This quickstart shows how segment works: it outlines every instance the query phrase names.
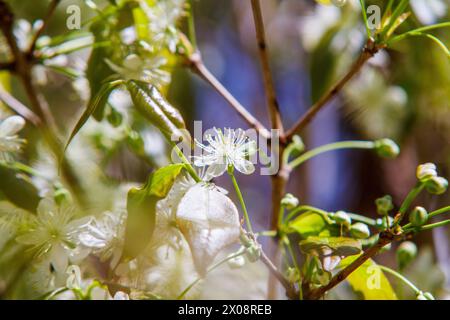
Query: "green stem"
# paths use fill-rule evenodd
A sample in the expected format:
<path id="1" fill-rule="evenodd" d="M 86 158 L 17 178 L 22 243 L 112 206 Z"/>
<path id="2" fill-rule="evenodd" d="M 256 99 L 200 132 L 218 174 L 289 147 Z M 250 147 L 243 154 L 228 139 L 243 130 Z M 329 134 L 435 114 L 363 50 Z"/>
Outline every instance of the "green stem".
<path id="1" fill-rule="evenodd" d="M 355 221 L 364 223 L 370 226 L 375 227 L 376 225 L 376 221 L 373 219 L 357 214 L 353 213 L 348 213 L 347 211 L 348 216 L 353 220 Z"/>
<path id="2" fill-rule="evenodd" d="M 239 256 L 243 255 L 245 252 L 245 250 L 240 250 L 233 255 L 227 257 L 221 260 L 209 268 L 206 272 L 206 274 L 210 273 L 221 265 L 230 260 Z M 183 299 L 186 294 L 198 283 L 205 277 L 199 277 L 196 279 L 190 284 L 182 292 L 177 298 L 177 300 L 179 300 Z"/>
<path id="3" fill-rule="evenodd" d="M 174 145 L 174 147 L 175 151 L 185 165 L 185 168 L 191 176 L 197 183 L 202 181 L 202 180 L 198 175 L 195 170 L 192 166 L 188 159 L 186 157 L 177 145 Z"/>
<path id="4" fill-rule="evenodd" d="M 368 39 L 371 38 L 371 31 L 368 22 L 366 9 L 365 2 L 364 0 L 360 0 L 361 7 L 362 13 L 363 18 L 365 26 Z"/>
<path id="5" fill-rule="evenodd" d="M 407 285 L 414 291 L 416 295 L 420 293 L 421 291 L 410 281 L 405 277 L 396 271 L 387 267 L 380 265 L 379 266 L 381 270 L 390 274 L 396 277 L 402 281 Z"/>
<path id="6" fill-rule="evenodd" d="M 288 165 L 292 168 L 294 168 L 306 161 L 322 153 L 342 149 L 375 149 L 375 143 L 371 141 L 342 141 L 339 142 L 328 144 L 311 150 L 303 154 L 297 158 L 291 161 Z"/>
<path id="7" fill-rule="evenodd" d="M 429 213 L 428 215 L 428 219 L 431 219 L 433 217 L 441 214 L 450 211 L 450 206 L 445 206 L 447 207 L 444 207 Z M 405 225 L 404 224 L 403 229 L 407 229 L 411 227 L 412 225 L 413 224 L 409 223 Z"/>
<path id="8" fill-rule="evenodd" d="M 273 230 L 269 230 L 267 231 L 258 232 L 254 235 L 258 236 L 267 237 L 276 237 L 277 235 L 277 231 Z"/>
<path id="9" fill-rule="evenodd" d="M 399 210 L 399 214 L 398 218 L 394 222 L 393 226 L 397 226 L 402 220 L 411 204 L 414 200 L 424 188 L 424 184 L 420 182 L 418 182 L 416 186 L 411 190 L 403 202 Z"/>
<path id="10" fill-rule="evenodd" d="M 247 227 L 250 233 L 253 233 L 252 227 L 248 213 L 243 197 L 236 179 L 234 174 L 232 170 L 228 170 L 228 173 L 231 179 L 235 190 L 239 200 L 244 214 L 244 219 L 245 217 Z"/>
<path id="11" fill-rule="evenodd" d="M 417 232 L 429 230 L 440 227 L 445 226 L 450 224 L 450 218 L 449 220 L 445 220 L 440 222 L 435 223 L 426 225 L 421 227 L 410 227 L 406 229 L 405 228 L 405 232 L 413 231 Z"/>
<path id="12" fill-rule="evenodd" d="M 311 211 L 316 213 L 320 215 L 329 223 L 333 222 L 329 219 L 328 212 L 311 206 L 305 205 L 303 205 L 296 208 L 290 212 L 284 221 L 284 223 L 288 222 L 289 221 L 298 213 L 302 211 Z"/>
<path id="13" fill-rule="evenodd" d="M 195 26 L 194 15 L 193 4 L 193 0 L 190 0 L 189 3 L 189 8 L 188 25 L 189 39 L 194 49 L 194 51 L 197 50 L 197 44 Z"/>
<path id="14" fill-rule="evenodd" d="M 388 41 L 389 44 L 395 43 L 415 34 L 437 29 L 442 28 L 450 27 L 450 22 L 444 22 L 442 23 L 436 24 L 434 25 L 426 26 L 412 30 L 409 31 L 395 37 Z"/>

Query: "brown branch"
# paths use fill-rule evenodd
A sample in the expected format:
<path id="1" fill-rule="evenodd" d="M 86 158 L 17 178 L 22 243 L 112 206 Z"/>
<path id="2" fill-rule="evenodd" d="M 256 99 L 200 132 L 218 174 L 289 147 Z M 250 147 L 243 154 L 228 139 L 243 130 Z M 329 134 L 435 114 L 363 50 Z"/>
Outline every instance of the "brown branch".
<path id="1" fill-rule="evenodd" d="M 13 62 L 0 62 L 0 70 L 7 71 L 13 71 L 15 66 L 15 63 Z"/>
<path id="2" fill-rule="evenodd" d="M 297 132 L 301 130 L 307 126 L 320 110 L 326 106 L 342 89 L 361 69 L 369 59 L 373 57 L 381 48 L 380 46 L 376 45 L 372 39 L 369 39 L 362 52 L 355 63 L 353 64 L 348 73 L 331 88 L 302 116 L 286 134 L 287 139 L 290 139 Z"/>
<path id="3" fill-rule="evenodd" d="M 18 114 L 32 123 L 36 126 L 39 126 L 41 123 L 41 119 L 27 107 L 20 102 L 11 95 L 0 85 L 0 99 L 4 104 L 8 106 L 14 111 Z"/>
<path id="4" fill-rule="evenodd" d="M 259 0 L 252 0 L 251 2 L 255 25 L 257 42 L 258 42 L 258 51 L 263 73 L 264 84 L 266 95 L 268 110 L 273 129 L 280 129 L 280 137 L 284 138 L 284 130 L 281 118 L 278 100 L 276 96 L 272 74 L 271 72 L 265 37 L 265 32 L 263 19 Z"/>
<path id="5" fill-rule="evenodd" d="M 379 233 L 379 239 L 377 243 L 368 249 L 354 261 L 344 269 L 338 273 L 332 278 L 328 284 L 319 288 L 309 291 L 304 292 L 304 298 L 310 300 L 315 300 L 319 299 L 327 292 L 336 286 L 347 278 L 351 273 L 357 269 L 368 260 L 378 254 L 381 249 L 388 244 L 394 241 L 402 239 L 405 236 L 402 234 L 395 235 L 388 231 Z"/>
<path id="6" fill-rule="evenodd" d="M 270 136 L 268 131 L 261 122 L 260 122 L 243 106 L 240 103 L 215 77 L 207 68 L 204 64 L 201 57 L 200 53 L 195 53 L 189 57 L 189 60 L 188 64 L 192 72 L 193 72 L 199 76 L 212 86 L 238 113 L 246 122 L 265 138 L 269 138 Z"/>
<path id="7" fill-rule="evenodd" d="M 0 0 L 0 28 L 6 39 L 9 46 L 15 62 L 15 66 L 14 71 L 20 79 L 23 85 L 31 106 L 41 121 L 39 127 L 43 137 L 57 159 L 62 159 L 62 172 L 66 181 L 71 188 L 81 204 L 85 204 L 85 200 L 83 196 L 81 184 L 71 165 L 64 156 L 63 151 L 63 146 L 61 142 L 58 138 L 58 132 L 56 124 L 47 104 L 39 95 L 35 89 L 32 82 L 31 70 L 33 66 L 29 54 L 21 51 L 17 44 L 16 40 L 13 34 L 13 24 L 14 16 L 8 5 L 4 0 Z M 31 57 L 35 54 L 32 51 Z"/>
<path id="8" fill-rule="evenodd" d="M 33 37 L 29 48 L 27 52 L 28 56 L 33 56 L 36 45 L 38 38 L 42 35 L 46 28 L 52 16 L 55 11 L 57 6 L 61 0 L 53 0 L 50 4 L 48 8 L 48 10 L 45 17 L 43 18 L 43 22 L 41 26 L 36 32 Z"/>

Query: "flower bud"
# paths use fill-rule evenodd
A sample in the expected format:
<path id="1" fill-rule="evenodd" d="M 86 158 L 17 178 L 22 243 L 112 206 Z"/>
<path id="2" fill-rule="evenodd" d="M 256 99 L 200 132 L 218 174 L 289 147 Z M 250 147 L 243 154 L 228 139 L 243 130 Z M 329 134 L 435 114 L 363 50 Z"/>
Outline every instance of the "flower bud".
<path id="1" fill-rule="evenodd" d="M 392 198 L 390 195 L 386 195 L 383 197 L 379 198 L 375 200 L 375 202 L 377 209 L 378 214 L 382 215 L 386 215 L 392 210 L 394 206 L 392 202 Z"/>
<path id="2" fill-rule="evenodd" d="M 351 224 L 351 219 L 349 215 L 346 212 L 342 211 L 337 211 L 332 217 L 337 224 L 347 226 L 345 227 L 349 227 Z"/>
<path id="3" fill-rule="evenodd" d="M 416 300 L 428 300 L 425 296 L 423 292 L 419 292 L 416 297 Z"/>
<path id="4" fill-rule="evenodd" d="M 302 139 L 299 135 L 294 135 L 292 138 L 292 142 L 293 150 L 300 153 L 304 151 L 305 147 L 304 143 Z"/>
<path id="5" fill-rule="evenodd" d="M 401 244 L 400 245 L 397 250 L 397 261 L 400 270 L 404 269 L 412 260 L 414 260 L 417 255 L 417 247 L 414 243 L 409 241 L 406 241 Z"/>
<path id="6" fill-rule="evenodd" d="M 240 268 L 245 265 L 245 260 L 243 256 L 242 255 L 238 255 L 240 256 L 237 256 L 228 260 L 227 262 L 229 267 L 232 269 L 236 269 Z M 235 253 L 231 254 L 234 255 Z"/>
<path id="7" fill-rule="evenodd" d="M 429 179 L 437 176 L 436 165 L 432 163 L 426 163 L 418 166 L 416 170 L 416 175 L 419 181 L 423 182 Z"/>
<path id="8" fill-rule="evenodd" d="M 382 230 L 384 230 L 393 225 L 394 220 L 392 217 L 388 216 L 387 215 L 388 226 L 386 223 L 386 218 L 380 218 L 376 219 L 376 225 L 377 229 Z"/>
<path id="9" fill-rule="evenodd" d="M 425 292 L 424 294 L 423 292 L 423 296 L 428 300 L 435 300 L 434 296 L 429 292 Z"/>
<path id="10" fill-rule="evenodd" d="M 295 268 L 288 268 L 286 273 L 286 277 L 289 282 L 293 284 L 298 282 L 300 279 L 300 275 L 297 269 Z"/>
<path id="11" fill-rule="evenodd" d="M 281 201 L 281 205 L 285 207 L 285 208 L 289 210 L 293 209 L 299 205 L 299 201 L 296 197 L 289 193 L 287 193 L 283 198 Z"/>
<path id="12" fill-rule="evenodd" d="M 365 239 L 369 237 L 370 235 L 370 231 L 367 225 L 363 223 L 359 222 L 358 222 L 350 226 L 350 233 L 352 236 L 353 237 L 359 239 Z"/>
<path id="13" fill-rule="evenodd" d="M 445 178 L 441 177 L 433 177 L 425 181 L 425 187 L 428 192 L 432 194 L 438 195 L 442 194 L 447 190 L 448 186 L 448 182 Z"/>
<path id="14" fill-rule="evenodd" d="M 0 129 L 0 134 L 3 136 L 12 136 L 18 133 L 25 125 L 25 119 L 20 116 L 11 116 L 1 121 L 3 122 L 0 121 L 1 124 Z"/>
<path id="15" fill-rule="evenodd" d="M 421 226 L 427 222 L 428 218 L 428 212 L 423 207 L 417 206 L 411 212 L 409 216 L 409 220 L 412 225 L 416 227 L 417 227 Z"/>
<path id="16" fill-rule="evenodd" d="M 375 149 L 378 155 L 382 157 L 389 158 L 393 158 L 397 157 L 400 152 L 400 148 L 399 147 L 393 140 L 389 139 L 381 139 L 376 141 L 375 142 Z"/>
<path id="17" fill-rule="evenodd" d="M 119 127 L 122 124 L 123 118 L 122 114 L 113 108 L 110 108 L 110 112 L 107 117 L 108 122 L 115 128 Z"/>
<path id="18" fill-rule="evenodd" d="M 54 192 L 53 196 L 56 204 L 59 205 L 60 205 L 65 202 L 70 201 L 71 197 L 70 192 L 66 189 L 62 187 L 58 187 Z"/>

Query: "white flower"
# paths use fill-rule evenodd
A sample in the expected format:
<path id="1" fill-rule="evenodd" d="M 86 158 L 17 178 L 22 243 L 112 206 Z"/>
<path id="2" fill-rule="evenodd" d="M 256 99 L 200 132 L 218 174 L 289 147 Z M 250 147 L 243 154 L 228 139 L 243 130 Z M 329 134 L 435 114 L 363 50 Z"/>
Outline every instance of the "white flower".
<path id="1" fill-rule="evenodd" d="M 11 116 L 0 122 L 0 159 L 2 158 L 6 160 L 9 158 L 9 153 L 19 152 L 25 140 L 18 138 L 17 133 L 25 126 L 25 121 L 22 117 L 18 116 Z"/>
<path id="2" fill-rule="evenodd" d="M 129 54 L 124 60 L 122 66 L 119 66 L 107 59 L 105 61 L 113 71 L 117 73 L 126 80 L 140 80 L 151 83 L 156 86 L 160 87 L 169 83 L 170 81 L 170 74 L 166 71 L 165 71 L 160 68 L 168 62 L 164 57 L 158 56 L 151 58 L 143 59 L 135 54 Z"/>
<path id="3" fill-rule="evenodd" d="M 91 218 L 74 219 L 74 212 L 70 208 L 63 206 L 58 207 L 52 199 L 46 198 L 40 201 L 37 210 L 37 214 L 26 229 L 26 233 L 17 237 L 17 241 L 23 244 L 32 246 L 31 249 L 37 250 L 36 257 L 41 257 L 46 256 L 50 261 L 54 269 L 58 272 L 64 272 L 69 262 L 69 257 L 76 257 L 80 252 L 75 250 L 78 243 L 77 235 L 89 222 Z"/>
<path id="4" fill-rule="evenodd" d="M 93 253 L 99 256 L 103 262 L 107 260 L 107 259 L 112 258 L 111 265 L 115 266 L 120 258 L 121 252 L 123 245 L 123 239 L 125 230 L 125 226 L 124 222 L 125 218 L 125 213 L 116 213 L 106 212 L 99 218 L 93 218 L 90 222 L 78 236 L 80 243 L 84 246 L 91 249 Z"/>
<path id="5" fill-rule="evenodd" d="M 241 129 L 234 130 L 229 128 L 224 128 L 224 133 L 219 129 L 214 128 L 215 135 L 207 135 L 206 140 L 210 144 L 207 146 L 197 141 L 196 142 L 199 147 L 204 151 L 202 156 L 194 156 L 194 164 L 199 167 L 205 166 L 209 166 L 206 174 L 207 176 L 216 177 L 221 175 L 227 170 L 229 166 L 232 166 L 242 173 L 247 174 L 253 173 L 255 169 L 254 164 L 246 159 L 256 152 L 256 142 L 248 138 L 243 130 Z"/>
<path id="6" fill-rule="evenodd" d="M 141 6 L 146 13 L 150 22 L 149 29 L 152 34 L 152 42 L 157 43 L 168 48 L 171 52 L 175 52 L 179 39 L 178 32 L 176 28 L 176 24 L 178 20 L 183 14 L 185 2 L 184 0 L 165 0 L 156 2 L 153 6 L 149 6 L 145 3 L 141 1 Z"/>

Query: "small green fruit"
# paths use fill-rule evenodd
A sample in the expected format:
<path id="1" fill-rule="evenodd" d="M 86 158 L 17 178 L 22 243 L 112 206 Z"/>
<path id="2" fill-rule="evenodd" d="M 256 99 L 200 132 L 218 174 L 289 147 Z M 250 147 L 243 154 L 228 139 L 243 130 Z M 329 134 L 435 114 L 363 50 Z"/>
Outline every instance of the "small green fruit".
<path id="1" fill-rule="evenodd" d="M 422 182 L 423 182 L 433 177 L 435 177 L 437 176 L 436 165 L 432 163 L 424 163 L 426 164 L 422 164 L 417 167 L 416 174 L 417 178 Z"/>
<path id="2" fill-rule="evenodd" d="M 332 217 L 337 224 L 342 225 L 348 227 L 351 225 L 351 219 L 349 215 L 346 212 L 342 211 L 337 211 Z"/>
<path id="3" fill-rule="evenodd" d="M 429 193 L 437 195 L 443 194 L 446 191 L 448 187 L 448 182 L 445 178 L 441 177 L 433 177 L 425 181 L 425 187 Z"/>
<path id="4" fill-rule="evenodd" d="M 353 237 L 359 239 L 365 239 L 369 237 L 370 235 L 370 231 L 367 225 L 363 223 L 359 222 L 358 222 L 350 226 L 350 233 L 352 236 Z"/>
<path id="5" fill-rule="evenodd" d="M 296 197 L 289 193 L 287 193 L 283 198 L 281 201 L 281 205 L 285 207 L 285 208 L 289 210 L 293 209 L 299 205 L 299 201 Z"/>
<path id="6" fill-rule="evenodd" d="M 398 247 L 397 252 L 397 260 L 399 267 L 400 270 L 404 269 L 408 264 L 414 260 L 417 255 L 417 247 L 414 243 L 409 241 L 405 241 Z"/>
<path id="7" fill-rule="evenodd" d="M 383 197 L 379 198 L 375 200 L 375 202 L 377 209 L 378 214 L 383 215 L 387 215 L 394 207 L 392 200 L 392 198 L 390 195 L 386 195 Z"/>
<path id="8" fill-rule="evenodd" d="M 411 212 L 409 216 L 409 220 L 412 225 L 416 227 L 422 226 L 423 225 L 427 222 L 428 218 L 428 212 L 423 207 L 417 206 Z"/>
<path id="9" fill-rule="evenodd" d="M 398 156 L 400 152 L 400 148 L 399 147 L 393 140 L 389 139 L 382 139 L 375 141 L 375 150 L 379 156 L 387 158 L 394 158 Z"/>

